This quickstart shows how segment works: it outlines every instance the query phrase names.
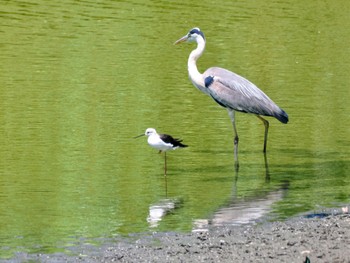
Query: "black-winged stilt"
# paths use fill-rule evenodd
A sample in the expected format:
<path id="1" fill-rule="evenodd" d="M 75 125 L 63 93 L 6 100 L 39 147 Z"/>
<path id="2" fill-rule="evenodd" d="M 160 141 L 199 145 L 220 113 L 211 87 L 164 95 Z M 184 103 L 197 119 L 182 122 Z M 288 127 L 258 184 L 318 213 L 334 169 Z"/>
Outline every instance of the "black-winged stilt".
<path id="1" fill-rule="evenodd" d="M 159 152 L 159 153 L 164 152 L 165 156 L 164 171 L 164 175 L 166 176 L 167 169 L 166 152 L 166 151 L 170 150 L 174 150 L 178 148 L 181 148 L 188 147 L 188 145 L 182 144 L 182 140 L 178 139 L 166 134 L 158 134 L 154 128 L 147 128 L 144 134 L 139 135 L 133 138 L 137 138 L 143 136 L 148 136 L 148 140 L 147 141 L 150 146 L 160 151 Z"/>

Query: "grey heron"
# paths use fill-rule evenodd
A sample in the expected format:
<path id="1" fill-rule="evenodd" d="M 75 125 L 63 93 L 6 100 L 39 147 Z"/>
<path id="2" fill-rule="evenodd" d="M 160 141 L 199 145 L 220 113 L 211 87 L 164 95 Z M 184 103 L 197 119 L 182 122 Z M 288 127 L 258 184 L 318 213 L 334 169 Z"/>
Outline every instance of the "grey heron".
<path id="1" fill-rule="evenodd" d="M 143 136 L 148 136 L 147 143 L 152 147 L 159 150 L 159 153 L 164 152 L 165 156 L 164 169 L 164 174 L 166 177 L 167 169 L 166 151 L 170 150 L 174 150 L 178 148 L 181 148 L 188 147 L 188 145 L 182 144 L 182 140 L 175 138 L 174 139 L 171 135 L 165 134 L 158 134 L 154 128 L 147 128 L 145 132 L 146 133 L 144 133 L 133 138 L 137 138 Z"/>
<path id="2" fill-rule="evenodd" d="M 212 67 L 208 69 L 202 74 L 198 71 L 196 63 L 198 59 L 205 50 L 206 39 L 202 31 L 198 28 L 193 28 L 183 37 L 177 40 L 174 44 L 178 44 L 184 42 L 197 42 L 197 47 L 190 54 L 188 60 L 188 69 L 189 77 L 194 86 L 206 94 L 212 97 L 218 104 L 227 109 L 234 129 L 234 152 L 235 160 L 238 165 L 238 143 L 239 139 L 235 123 L 235 111 L 254 114 L 264 123 L 265 128 L 263 152 L 266 153 L 267 138 L 268 134 L 269 122 L 261 116 L 270 116 L 274 117 L 283 123 L 288 123 L 288 116 L 286 112 L 280 108 L 262 91 L 255 85 L 246 79 L 239 75 L 223 68 L 216 67 Z"/>

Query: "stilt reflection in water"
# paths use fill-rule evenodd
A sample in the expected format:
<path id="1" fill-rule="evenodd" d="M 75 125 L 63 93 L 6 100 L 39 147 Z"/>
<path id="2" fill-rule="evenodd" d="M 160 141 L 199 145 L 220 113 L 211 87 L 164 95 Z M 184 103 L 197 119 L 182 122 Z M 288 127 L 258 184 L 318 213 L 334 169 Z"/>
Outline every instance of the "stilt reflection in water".
<path id="1" fill-rule="evenodd" d="M 149 223 L 149 227 L 152 228 L 158 227 L 160 222 L 166 215 L 170 213 L 174 210 L 182 206 L 183 200 L 178 198 L 168 198 L 168 192 L 167 177 L 164 178 L 165 184 L 165 198 L 160 200 L 149 207 L 149 214 L 147 218 L 147 222 Z"/>

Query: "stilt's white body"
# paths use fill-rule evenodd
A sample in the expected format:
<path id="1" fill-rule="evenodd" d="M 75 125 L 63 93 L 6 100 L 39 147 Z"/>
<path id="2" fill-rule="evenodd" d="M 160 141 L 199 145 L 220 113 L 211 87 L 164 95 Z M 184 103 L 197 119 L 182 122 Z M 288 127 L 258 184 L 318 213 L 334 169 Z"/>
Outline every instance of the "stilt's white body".
<path id="1" fill-rule="evenodd" d="M 180 142 L 182 141 L 178 139 L 174 139 L 172 136 L 165 134 L 158 134 L 154 128 L 148 128 L 145 133 L 144 135 L 148 136 L 148 144 L 152 147 L 159 150 L 159 151 L 163 151 L 174 150 L 180 147 L 188 147 Z"/>
<path id="2" fill-rule="evenodd" d="M 157 133 L 153 133 L 150 135 L 149 136 L 147 141 L 150 146 L 161 151 L 175 150 L 175 149 L 179 147 L 174 147 L 173 144 L 164 142 Z"/>
<path id="3" fill-rule="evenodd" d="M 164 151 L 164 159 L 165 157 L 164 164 L 164 175 L 166 175 L 167 170 L 166 151 L 170 150 L 174 150 L 180 147 L 183 148 L 183 147 L 187 147 L 187 145 L 181 143 L 182 141 L 183 140 L 173 138 L 172 136 L 165 134 L 158 134 L 154 128 L 150 128 L 146 129 L 145 133 L 135 137 L 136 138 L 144 135 L 148 136 L 148 144 L 152 147 L 156 149 L 160 152 Z"/>

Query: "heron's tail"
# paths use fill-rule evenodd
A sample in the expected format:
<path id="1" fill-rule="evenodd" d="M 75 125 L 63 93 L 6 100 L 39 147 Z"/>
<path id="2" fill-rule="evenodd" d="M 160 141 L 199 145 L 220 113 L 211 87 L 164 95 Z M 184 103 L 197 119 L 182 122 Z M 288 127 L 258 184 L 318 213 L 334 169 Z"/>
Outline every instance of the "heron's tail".
<path id="1" fill-rule="evenodd" d="M 289 120 L 288 115 L 283 109 L 280 109 L 280 111 L 276 113 L 275 113 L 274 117 L 278 119 L 281 122 L 285 124 L 288 123 Z"/>

